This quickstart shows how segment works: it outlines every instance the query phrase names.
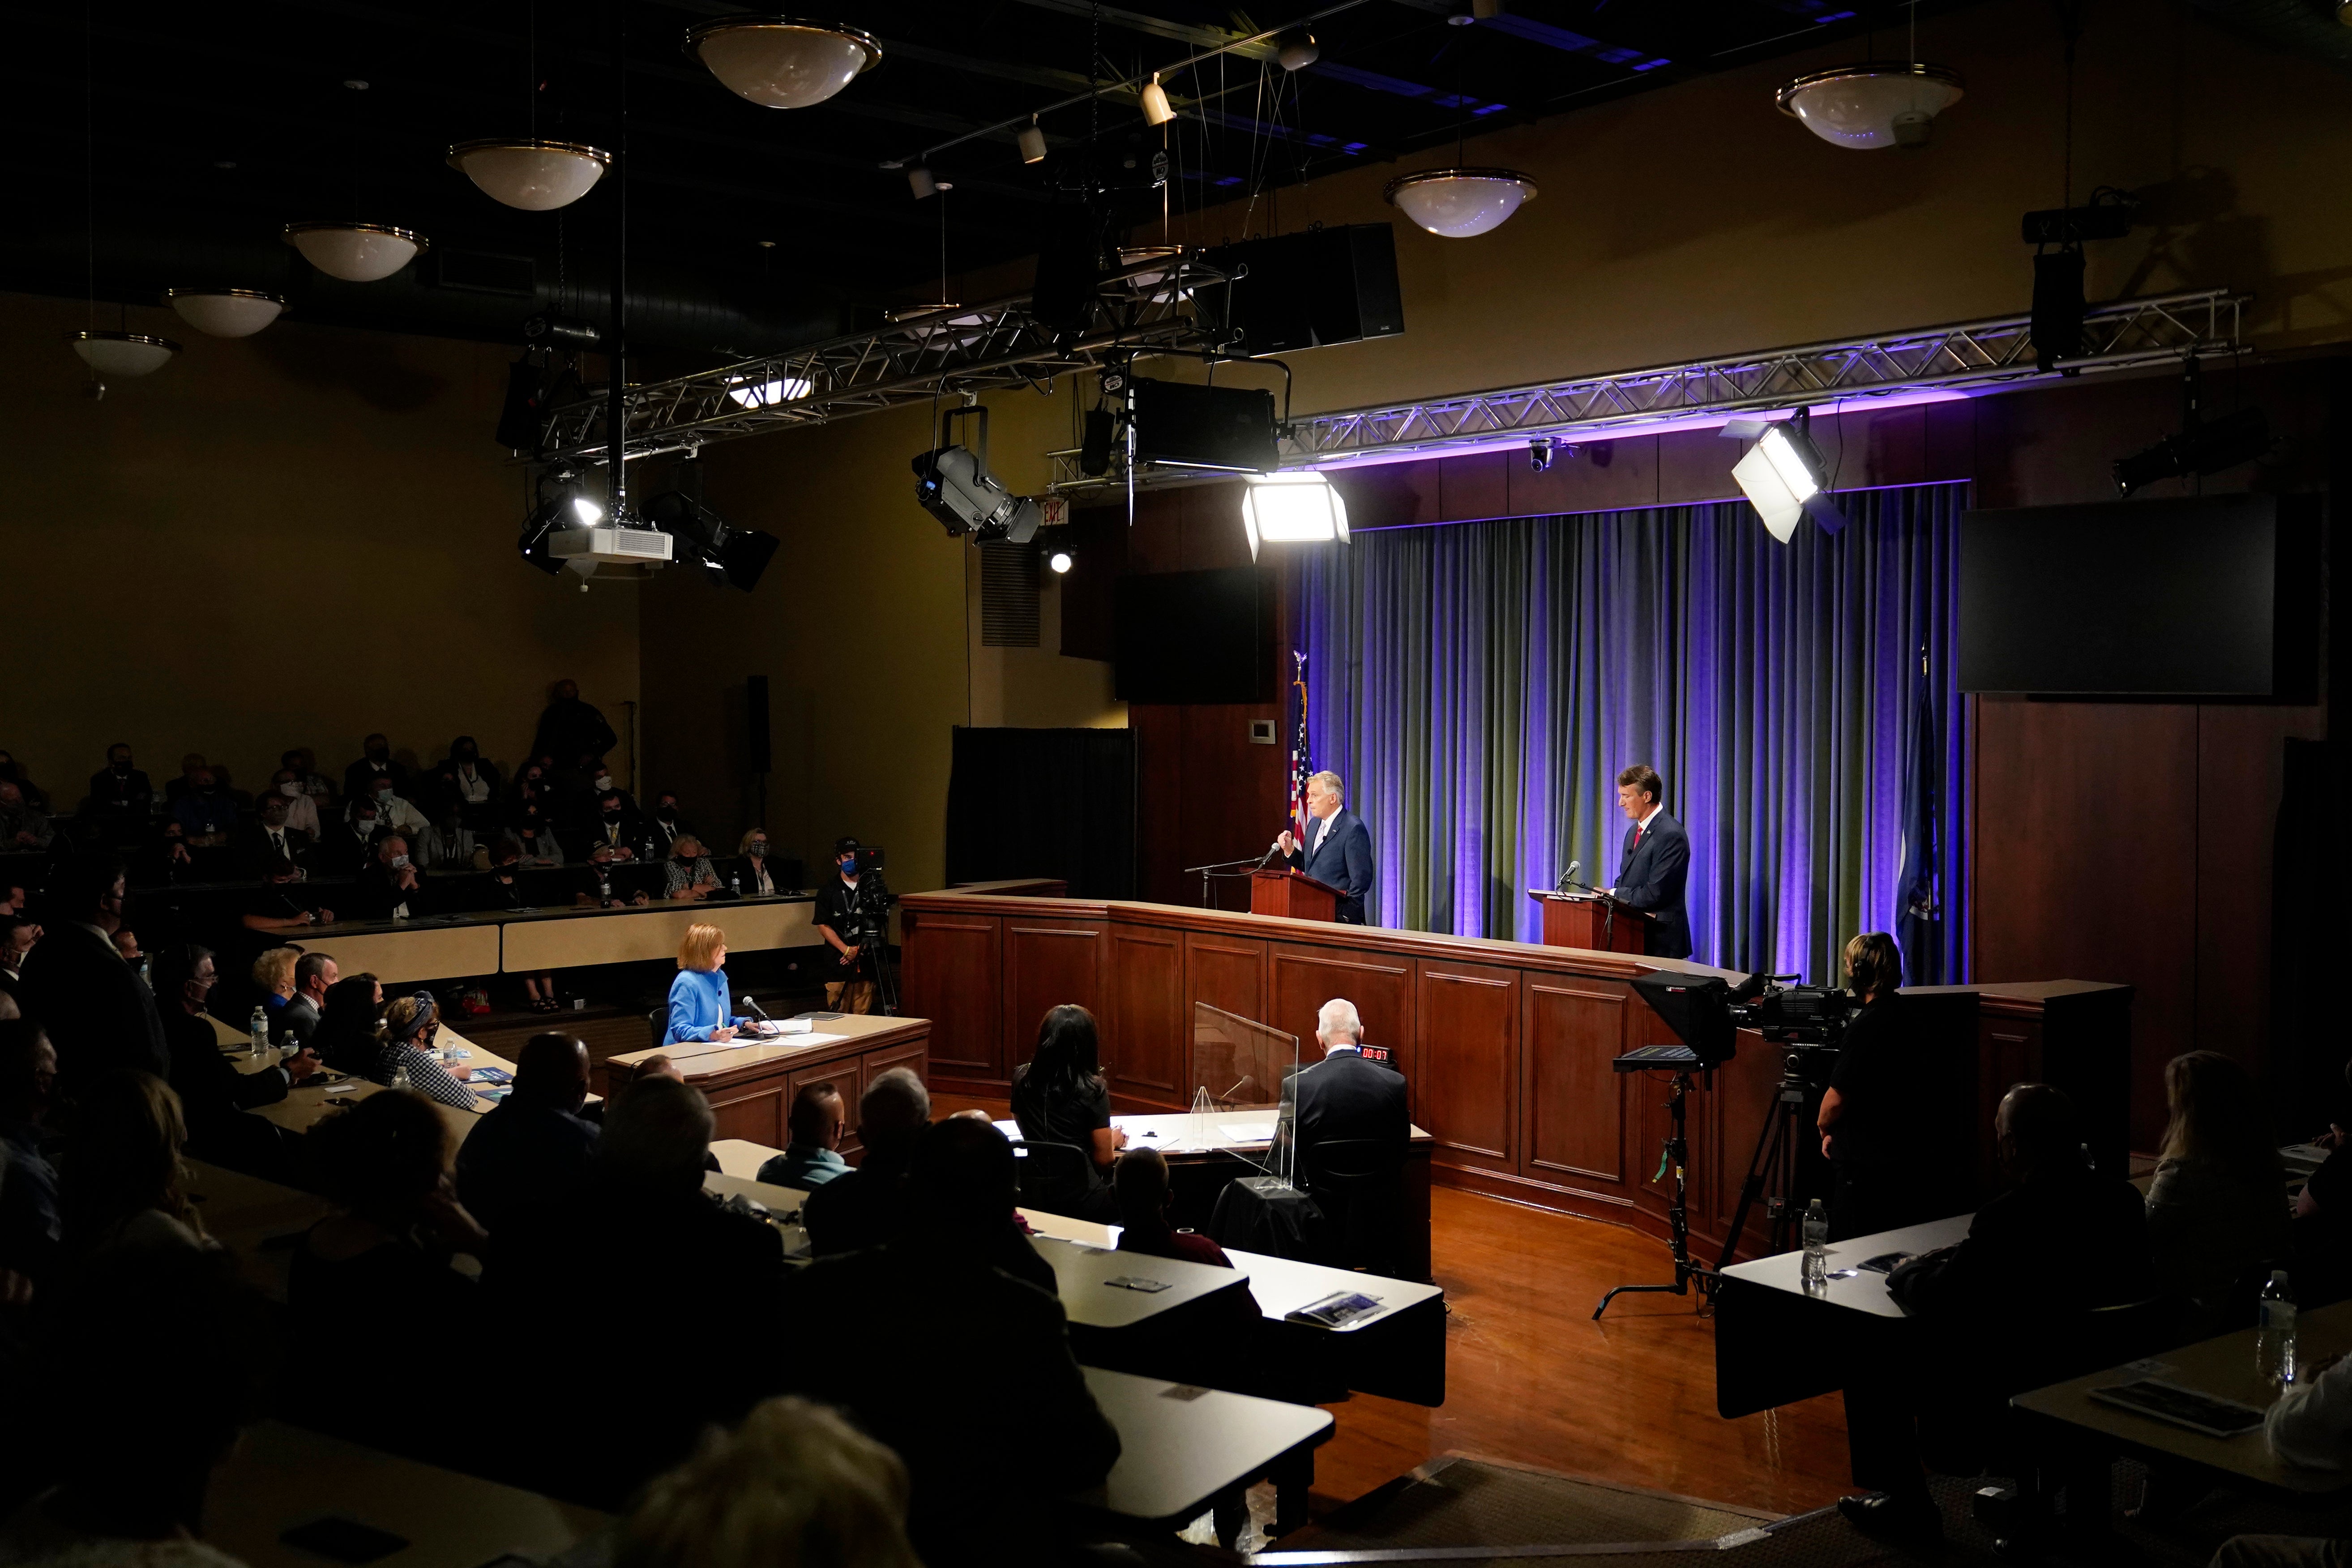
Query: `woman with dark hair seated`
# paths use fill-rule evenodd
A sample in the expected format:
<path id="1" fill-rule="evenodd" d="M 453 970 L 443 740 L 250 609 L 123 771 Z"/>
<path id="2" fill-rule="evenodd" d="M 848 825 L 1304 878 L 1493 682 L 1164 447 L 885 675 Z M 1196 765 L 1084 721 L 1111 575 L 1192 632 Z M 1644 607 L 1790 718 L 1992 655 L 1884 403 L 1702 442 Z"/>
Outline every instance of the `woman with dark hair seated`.
<path id="1" fill-rule="evenodd" d="M 381 984 L 373 974 L 363 973 L 341 977 L 327 993 L 319 1026 L 311 1039 L 311 1047 L 329 1068 L 351 1076 L 370 1077 L 381 1050 L 377 1036 L 383 1000 Z"/>
<path id="2" fill-rule="evenodd" d="M 1115 1222 L 1118 1210 L 1108 1183 L 1111 1167 L 1127 1138 L 1110 1124 L 1108 1089 L 1098 1063 L 1098 1037 L 1095 1018 L 1084 1006 L 1063 1005 L 1049 1010 L 1041 1022 L 1034 1060 L 1014 1069 L 1010 1089 L 1011 1105 L 1024 1142 L 1072 1145 L 1083 1154 L 1073 1175 L 1044 1194 L 1024 1184 L 1024 1200 L 1045 1210 L 1105 1223 Z"/>
<path id="3" fill-rule="evenodd" d="M 454 1254 L 484 1255 L 488 1236 L 456 1199 L 447 1172 L 449 1131 L 441 1115 L 420 1095 L 394 1091 L 373 1095 L 318 1126 L 307 1138 L 316 1184 L 336 1210 L 310 1228 L 291 1258 L 288 1303 L 299 1321 L 334 1325 L 335 1336 L 361 1352 L 346 1363 L 316 1362 L 296 1395 L 305 1422 L 342 1436 L 420 1457 L 449 1457 L 447 1382 L 426 1375 L 399 1348 L 465 1331 L 477 1309 L 473 1281 L 449 1266 Z"/>

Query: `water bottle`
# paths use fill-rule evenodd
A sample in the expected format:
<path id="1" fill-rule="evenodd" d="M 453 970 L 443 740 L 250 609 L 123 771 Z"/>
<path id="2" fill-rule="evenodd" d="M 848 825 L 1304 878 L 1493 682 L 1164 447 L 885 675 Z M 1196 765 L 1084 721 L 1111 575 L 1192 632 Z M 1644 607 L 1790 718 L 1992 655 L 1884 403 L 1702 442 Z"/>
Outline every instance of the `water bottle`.
<path id="1" fill-rule="evenodd" d="M 253 1010 L 249 1022 L 250 1053 L 253 1058 L 259 1058 L 268 1050 L 268 1019 L 266 1007 L 257 1005 Z"/>
<path id="2" fill-rule="evenodd" d="M 2258 1312 L 2257 1375 L 2267 1384 L 2290 1384 L 2294 1381 L 2297 1308 L 2285 1270 L 2273 1270 L 2260 1294 Z"/>
<path id="3" fill-rule="evenodd" d="M 1829 1223 L 1822 1199 L 1816 1197 L 1811 1200 L 1802 1220 L 1802 1282 L 1808 1286 L 1825 1285 L 1827 1281 L 1827 1237 Z"/>
<path id="4" fill-rule="evenodd" d="M 730 879 L 730 889 L 731 894 L 740 898 L 741 894 L 741 882 L 740 874 L 732 874 Z"/>
<path id="5" fill-rule="evenodd" d="M 389 1086 L 393 1090 L 404 1092 L 410 1090 L 411 1083 L 406 1065 L 404 1060 L 395 1065 Z"/>
<path id="6" fill-rule="evenodd" d="M 611 904 L 613 897 L 608 872 L 599 867 L 600 902 L 607 906 Z"/>

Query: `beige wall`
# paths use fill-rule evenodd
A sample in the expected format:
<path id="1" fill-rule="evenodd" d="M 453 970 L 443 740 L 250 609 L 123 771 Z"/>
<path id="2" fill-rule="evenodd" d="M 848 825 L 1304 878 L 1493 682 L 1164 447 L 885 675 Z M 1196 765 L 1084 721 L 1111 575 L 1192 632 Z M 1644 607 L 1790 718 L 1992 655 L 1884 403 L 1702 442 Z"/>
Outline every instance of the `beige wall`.
<path id="1" fill-rule="evenodd" d="M 523 566 L 512 548 L 521 520 L 521 479 L 491 439 L 510 351 L 280 322 L 246 341 L 211 340 L 159 309 L 132 309 L 131 329 L 170 336 L 185 350 L 171 365 L 89 402 L 66 334 L 86 323 L 85 307 L 64 300 L 0 296 L 0 626 L 17 657 L 0 702 L 0 741 L 67 806 L 115 739 L 129 741 L 159 787 L 187 750 L 226 763 L 240 788 L 262 784 L 283 749 L 309 743 L 331 773 L 359 754 L 361 736 L 379 728 L 421 762 L 438 758 L 451 735 L 468 731 L 502 763 L 526 748 L 550 679 L 571 674 L 619 726 L 638 686 L 635 588 L 600 586 L 585 596 Z"/>

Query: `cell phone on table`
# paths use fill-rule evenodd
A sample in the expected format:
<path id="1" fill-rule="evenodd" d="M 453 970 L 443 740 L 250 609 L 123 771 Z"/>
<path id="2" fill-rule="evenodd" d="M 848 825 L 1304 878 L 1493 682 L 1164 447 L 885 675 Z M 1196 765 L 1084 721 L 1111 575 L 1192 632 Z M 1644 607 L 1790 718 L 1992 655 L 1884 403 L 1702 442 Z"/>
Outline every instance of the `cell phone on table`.
<path id="1" fill-rule="evenodd" d="M 405 1537 L 341 1516 L 326 1516 L 287 1529 L 279 1538 L 283 1544 L 339 1563 L 356 1565 L 375 1562 L 406 1549 L 411 1543 Z"/>

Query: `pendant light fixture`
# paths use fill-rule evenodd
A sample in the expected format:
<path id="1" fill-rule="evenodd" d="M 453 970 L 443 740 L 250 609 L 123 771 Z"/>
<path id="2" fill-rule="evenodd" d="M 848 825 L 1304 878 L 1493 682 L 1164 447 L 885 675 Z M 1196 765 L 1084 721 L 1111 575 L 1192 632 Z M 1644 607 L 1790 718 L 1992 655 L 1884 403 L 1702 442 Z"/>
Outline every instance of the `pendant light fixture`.
<path id="1" fill-rule="evenodd" d="M 98 375 L 128 378 L 145 376 L 167 363 L 180 350 L 180 344 L 162 337 L 120 331 L 86 330 L 73 334 L 71 341 L 76 353 Z"/>
<path id="2" fill-rule="evenodd" d="M 1457 58 L 1455 101 L 1459 114 L 1456 161 L 1452 166 L 1404 174 L 1388 183 L 1383 198 L 1427 232 L 1444 237 L 1472 237 L 1496 229 L 1538 193 L 1532 178 L 1511 169 L 1466 166 L 1463 162 L 1469 100 L 1462 90 L 1460 64 Z"/>
<path id="3" fill-rule="evenodd" d="M 86 391 L 93 400 L 104 397 L 106 387 L 102 377 L 131 378 L 144 376 L 166 364 L 180 350 L 180 344 L 162 337 L 128 331 L 127 307 L 118 306 L 118 331 L 102 331 L 95 326 L 95 139 L 94 129 L 93 5 L 84 4 L 85 209 L 86 284 L 89 327 L 68 336 L 69 343 L 92 374 Z"/>
<path id="4" fill-rule="evenodd" d="M 716 18 L 688 28 L 684 51 L 709 70 L 721 84 L 753 104 L 780 109 L 806 108 L 830 100 L 882 58 L 883 48 L 870 34 L 839 24 L 790 17 L 731 17 Z"/>
<path id="5" fill-rule="evenodd" d="M 1139 102 L 1146 124 L 1155 127 L 1168 123 L 1177 116 L 1160 82 L 1159 72 L 1154 72 L 1147 85 L 1139 92 Z"/>
<path id="6" fill-rule="evenodd" d="M 1964 81 L 1957 70 L 1917 61 L 1916 0 L 1912 0 L 1909 60 L 1897 63 L 1869 62 L 1837 67 L 1802 76 L 1782 86 L 1775 96 L 1778 108 L 1832 146 L 1858 150 L 1925 147 L 1930 142 L 1934 118 L 1964 96 Z"/>
<path id="7" fill-rule="evenodd" d="M 611 154 L 590 144 L 538 137 L 537 107 L 541 86 L 536 66 L 536 5 L 529 8 L 527 58 L 529 73 L 529 134 L 525 137 L 478 139 L 452 145 L 446 165 L 462 173 L 484 194 L 509 207 L 532 212 L 558 210 L 579 200 L 593 188 L 611 165 Z"/>
<path id="8" fill-rule="evenodd" d="M 163 300 L 192 326 L 212 337 L 240 338 L 253 335 L 271 324 L 287 308 L 284 299 L 274 294 L 241 289 L 166 289 Z"/>
<path id="9" fill-rule="evenodd" d="M 430 247 L 427 239 L 418 232 L 395 226 L 359 221 L 314 220 L 287 224 L 281 237 L 297 249 L 312 267 L 331 277 L 352 282 L 374 282 L 394 275 Z M 358 179 L 361 162 L 354 108 L 347 158 L 352 173 L 352 207 L 359 206 Z M 342 82 L 345 89 L 355 93 L 368 91 L 370 85 L 365 79 L 351 79 Z"/>

